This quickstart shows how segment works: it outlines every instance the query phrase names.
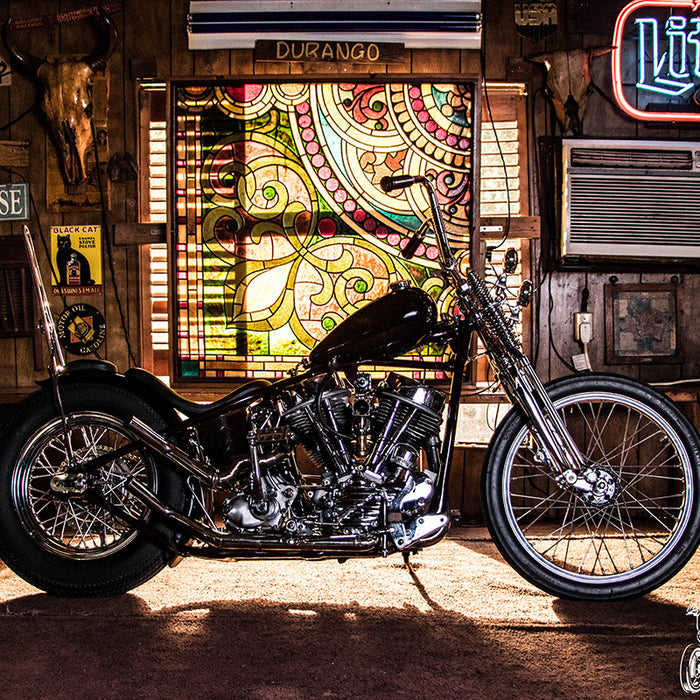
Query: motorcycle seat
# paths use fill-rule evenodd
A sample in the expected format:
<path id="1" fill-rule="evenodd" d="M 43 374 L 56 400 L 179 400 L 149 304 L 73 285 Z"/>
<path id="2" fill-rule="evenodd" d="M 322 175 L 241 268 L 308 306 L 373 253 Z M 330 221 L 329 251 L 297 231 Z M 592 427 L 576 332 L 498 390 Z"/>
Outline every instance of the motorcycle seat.
<path id="1" fill-rule="evenodd" d="M 148 371 L 141 368 L 129 368 L 124 375 L 131 381 L 137 382 L 166 402 L 177 411 L 188 417 L 194 417 L 211 410 L 215 410 L 219 407 L 234 400 L 239 401 L 255 398 L 260 391 L 270 386 L 271 382 L 264 379 L 255 379 L 236 389 L 228 395 L 212 403 L 198 403 L 183 396 L 174 390 Z"/>

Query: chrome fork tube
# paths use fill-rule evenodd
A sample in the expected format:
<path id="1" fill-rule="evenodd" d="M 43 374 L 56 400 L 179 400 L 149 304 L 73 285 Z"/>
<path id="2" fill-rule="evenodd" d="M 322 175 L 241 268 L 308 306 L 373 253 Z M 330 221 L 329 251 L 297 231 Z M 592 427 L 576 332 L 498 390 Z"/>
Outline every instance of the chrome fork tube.
<path id="1" fill-rule="evenodd" d="M 525 356 L 521 356 L 513 367 L 514 371 L 510 368 L 502 372 L 502 383 L 512 401 L 522 408 L 533 427 L 533 432 L 542 449 L 544 449 L 550 458 L 551 466 L 560 474 L 570 470 L 580 473 L 585 467 L 584 458 L 571 437 L 560 415 L 528 360 Z"/>
<path id="2" fill-rule="evenodd" d="M 429 179 L 423 178 L 419 180 L 426 190 L 435 226 L 434 231 L 438 245 L 441 268 L 455 289 L 460 306 L 481 337 L 492 360 L 498 369 L 500 381 L 512 402 L 523 410 L 530 424 L 541 449 L 546 452 L 552 467 L 559 475 L 572 470 L 579 473 L 585 469 L 584 459 L 568 432 L 564 423 L 527 358 L 511 335 L 497 301 L 488 293 L 479 277 L 471 269 L 464 278 L 450 246 L 435 189 Z M 454 438 L 454 434 L 445 437 L 447 442 Z"/>

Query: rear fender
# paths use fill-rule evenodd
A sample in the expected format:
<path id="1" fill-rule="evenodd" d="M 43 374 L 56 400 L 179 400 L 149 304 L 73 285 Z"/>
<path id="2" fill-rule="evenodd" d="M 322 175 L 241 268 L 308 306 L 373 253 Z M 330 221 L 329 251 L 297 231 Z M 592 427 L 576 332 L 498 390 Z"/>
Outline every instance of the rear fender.
<path id="1" fill-rule="evenodd" d="M 73 384 L 85 382 L 100 383 L 121 388 L 136 396 L 155 409 L 173 426 L 180 421 L 174 409 L 166 402 L 151 393 L 143 383 L 133 380 L 118 372 L 114 364 L 105 360 L 82 359 L 69 362 L 56 376 L 59 388 Z M 50 389 L 52 385 L 52 378 L 47 378 L 36 383 L 43 388 Z"/>

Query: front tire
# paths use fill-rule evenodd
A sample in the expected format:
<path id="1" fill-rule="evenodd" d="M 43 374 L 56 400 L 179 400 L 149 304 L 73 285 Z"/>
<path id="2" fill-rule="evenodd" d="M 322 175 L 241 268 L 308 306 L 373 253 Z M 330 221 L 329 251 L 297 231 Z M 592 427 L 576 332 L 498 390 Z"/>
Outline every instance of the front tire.
<path id="1" fill-rule="evenodd" d="M 131 417 L 137 417 L 156 430 L 168 427 L 165 419 L 143 401 L 118 387 L 91 383 L 81 383 L 61 388 L 61 397 L 66 418 L 66 430 L 54 403 L 52 392 L 46 389 L 33 394 L 20 405 L 0 437 L 0 558 L 20 576 L 33 585 L 49 593 L 64 596 L 111 596 L 130 590 L 158 573 L 172 557 L 172 550 L 145 537 L 132 523 L 136 521 L 149 521 L 149 511 L 124 489 L 126 478 L 138 480 L 177 510 L 184 508 L 185 492 L 180 475 L 145 451 L 137 451 L 107 463 L 94 473 L 80 474 L 80 465 L 136 439 L 127 426 Z M 67 469 L 71 456 L 78 473 Z M 162 537 L 167 539 L 172 535 L 162 528 Z M 115 508 L 125 513 L 125 519 L 118 517 Z"/>
<path id="2" fill-rule="evenodd" d="M 514 408 L 501 423 L 491 442 L 482 473 L 482 493 L 489 530 L 504 558 L 525 578 L 546 592 L 564 598 L 587 600 L 621 600 L 645 595 L 670 579 L 686 564 L 700 543 L 700 507 L 698 503 L 700 478 L 700 440 L 694 428 L 675 404 L 649 387 L 621 376 L 592 374 L 570 377 L 550 383 L 546 389 L 587 464 L 595 466 L 614 487 L 614 496 L 609 501 L 596 504 L 586 500 L 582 494 L 555 480 L 553 470 L 545 463 L 521 413 Z"/>

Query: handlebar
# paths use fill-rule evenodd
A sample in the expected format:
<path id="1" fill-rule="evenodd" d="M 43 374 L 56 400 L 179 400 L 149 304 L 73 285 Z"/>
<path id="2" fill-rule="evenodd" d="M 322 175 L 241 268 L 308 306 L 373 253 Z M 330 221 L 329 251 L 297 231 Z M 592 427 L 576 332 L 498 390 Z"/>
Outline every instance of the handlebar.
<path id="1" fill-rule="evenodd" d="M 458 306 L 464 315 L 470 318 L 483 343 L 494 358 L 500 358 L 504 349 L 509 353 L 509 357 L 526 360 L 522 355 L 519 342 L 511 331 L 512 325 L 505 316 L 501 304 L 503 299 L 493 295 L 476 272 L 470 266 L 462 273 L 459 263 L 451 247 L 436 190 L 430 177 L 401 175 L 396 177 L 383 177 L 380 181 L 380 187 L 385 193 L 419 184 L 424 188 L 430 208 L 430 221 L 425 221 L 415 232 L 402 251 L 402 256 L 407 259 L 413 257 L 428 231 L 433 230 L 438 250 L 438 260 L 444 281 L 454 289 Z M 516 363 L 502 366 L 505 377 L 514 374 Z M 531 293 L 531 286 L 526 287 L 520 299 L 523 303 L 528 300 Z M 515 269 L 518 261 L 509 254 L 506 266 Z M 515 392 L 517 381 L 513 378 L 513 392 L 506 390 L 509 395 Z"/>
<path id="2" fill-rule="evenodd" d="M 449 244 L 442 214 L 431 178 L 424 176 L 415 176 L 403 175 L 394 177 L 387 176 L 380 179 L 380 187 L 385 193 L 419 184 L 425 188 L 430 206 L 433 229 L 439 252 L 439 257 L 442 268 L 447 272 L 454 273 L 457 265 L 453 252 Z M 404 258 L 409 259 L 413 256 L 426 234 L 426 229 L 422 225 L 415 233 L 402 252 Z"/>

